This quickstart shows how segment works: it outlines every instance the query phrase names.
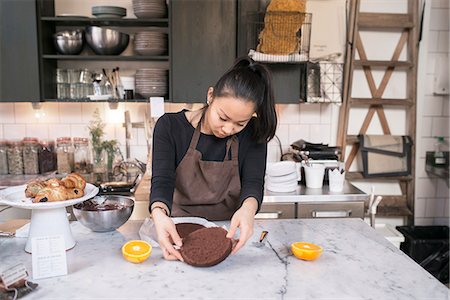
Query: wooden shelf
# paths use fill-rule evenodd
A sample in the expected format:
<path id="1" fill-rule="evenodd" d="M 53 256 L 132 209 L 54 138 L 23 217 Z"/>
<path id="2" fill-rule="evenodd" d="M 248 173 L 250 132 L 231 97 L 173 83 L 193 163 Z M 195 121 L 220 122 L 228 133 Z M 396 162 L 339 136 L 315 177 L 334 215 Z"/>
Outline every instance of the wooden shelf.
<path id="1" fill-rule="evenodd" d="M 377 30 L 385 28 L 386 29 L 393 29 L 398 28 L 396 29 L 412 28 L 415 24 L 410 20 L 410 16 L 407 14 L 380 13 L 359 13 L 358 20 L 358 24 L 359 28 L 365 29 L 369 28 L 372 29 L 376 28 Z"/>
<path id="2" fill-rule="evenodd" d="M 354 60 L 354 65 L 358 67 L 364 67 L 385 68 L 390 67 L 395 68 L 412 68 L 413 66 L 414 65 L 410 62 L 404 61 L 388 61 L 368 60 Z"/>
<path id="3" fill-rule="evenodd" d="M 168 19 L 166 18 L 145 19 L 131 18 L 95 18 L 73 17 L 42 17 L 40 21 L 52 22 L 59 26 L 79 26 L 100 25 L 105 26 L 138 27 L 145 26 L 168 27 Z"/>
<path id="4" fill-rule="evenodd" d="M 45 59 L 63 60 L 98 61 L 169 61 L 169 56 L 132 56 L 110 55 L 68 55 L 48 54 L 41 56 Z"/>
<path id="5" fill-rule="evenodd" d="M 373 105 L 394 106 L 410 106 L 414 105 L 414 102 L 410 99 L 409 98 L 405 99 L 397 99 L 391 98 L 393 99 L 371 98 L 350 98 L 349 100 L 351 104 L 355 106 L 360 105 L 364 106 Z"/>
<path id="6" fill-rule="evenodd" d="M 370 180 L 381 181 L 379 180 L 396 181 L 412 181 L 414 177 L 410 176 L 390 176 L 370 177 L 364 177 L 362 172 L 347 172 L 346 175 L 346 179 L 349 180 L 357 180 L 359 179 Z"/>

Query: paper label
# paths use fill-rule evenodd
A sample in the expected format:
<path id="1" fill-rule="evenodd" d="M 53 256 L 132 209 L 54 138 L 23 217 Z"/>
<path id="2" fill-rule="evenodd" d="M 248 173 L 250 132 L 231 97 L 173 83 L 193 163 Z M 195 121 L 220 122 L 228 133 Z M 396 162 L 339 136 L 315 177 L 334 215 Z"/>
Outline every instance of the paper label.
<path id="1" fill-rule="evenodd" d="M 151 108 L 150 106 L 151 111 L 150 111 L 152 119 L 153 118 L 157 118 L 161 117 L 164 113 L 164 98 L 162 97 L 150 97 L 150 102 Z"/>
<path id="2" fill-rule="evenodd" d="M 52 277 L 56 276 L 67 275 L 67 264 L 65 246 L 64 237 L 61 235 L 55 235 L 53 236 L 45 236 L 32 238 L 32 260 L 33 278 L 35 279 Z"/>
<path id="3" fill-rule="evenodd" d="M 26 279 L 28 276 L 27 270 L 23 264 L 18 264 L 14 266 L 2 271 L 0 275 L 0 277 L 2 281 L 6 288 L 23 279 Z"/>

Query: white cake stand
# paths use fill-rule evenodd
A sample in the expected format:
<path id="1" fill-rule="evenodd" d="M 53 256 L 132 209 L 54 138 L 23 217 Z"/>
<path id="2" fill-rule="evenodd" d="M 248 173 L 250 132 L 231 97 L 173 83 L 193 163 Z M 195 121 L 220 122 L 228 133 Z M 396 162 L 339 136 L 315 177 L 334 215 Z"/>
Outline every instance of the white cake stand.
<path id="1" fill-rule="evenodd" d="M 31 198 L 27 198 L 25 195 L 25 191 L 26 185 L 16 186 L 5 189 L 0 191 L 0 204 L 12 206 L 17 208 L 28 209 L 32 210 L 28 239 L 26 244 L 25 251 L 31 254 L 32 250 L 31 241 L 33 237 L 57 235 L 63 235 L 65 242 L 65 249 L 68 250 L 74 247 L 76 243 L 71 231 L 66 211 L 66 207 L 76 204 L 94 197 L 99 192 L 98 187 L 88 183 L 85 188 L 85 195 L 79 198 L 55 202 L 45 202 L 33 203 Z"/>

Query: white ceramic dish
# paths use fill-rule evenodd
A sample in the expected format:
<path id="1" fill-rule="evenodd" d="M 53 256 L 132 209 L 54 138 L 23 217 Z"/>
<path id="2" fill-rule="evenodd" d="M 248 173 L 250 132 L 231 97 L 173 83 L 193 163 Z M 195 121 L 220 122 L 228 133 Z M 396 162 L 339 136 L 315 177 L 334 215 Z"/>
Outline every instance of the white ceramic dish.
<path id="1" fill-rule="evenodd" d="M 31 198 L 27 198 L 25 195 L 25 191 L 26 185 L 16 186 L 11 187 L 0 191 L 0 203 L 2 204 L 25 209 L 52 209 L 70 206 L 89 199 L 95 196 L 98 192 L 98 187 L 91 184 L 87 183 L 84 191 L 85 195 L 82 197 L 68 200 L 64 201 L 50 202 L 45 202 L 33 203 Z"/>

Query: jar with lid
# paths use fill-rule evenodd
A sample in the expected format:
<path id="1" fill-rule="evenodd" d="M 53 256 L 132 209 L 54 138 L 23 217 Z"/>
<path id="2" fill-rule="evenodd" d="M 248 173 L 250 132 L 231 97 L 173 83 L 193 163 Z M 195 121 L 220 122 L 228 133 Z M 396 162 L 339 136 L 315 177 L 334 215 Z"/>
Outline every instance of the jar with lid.
<path id="1" fill-rule="evenodd" d="M 22 150 L 22 142 L 20 141 L 10 141 L 8 147 L 7 153 L 8 159 L 8 168 L 9 174 L 16 175 L 22 175 L 24 172 L 24 166 Z"/>
<path id="2" fill-rule="evenodd" d="M 0 140 L 0 175 L 3 175 L 8 174 L 8 165 L 7 150 L 8 146 L 6 141 L 2 140 Z"/>
<path id="3" fill-rule="evenodd" d="M 60 174 L 64 174 L 71 173 L 74 169 L 74 149 L 72 145 L 72 141 L 70 137 L 61 137 L 57 139 L 57 147 L 56 151 L 57 155 L 57 172 Z"/>
<path id="4" fill-rule="evenodd" d="M 24 174 L 39 174 L 39 164 L 38 155 L 39 147 L 38 138 L 27 137 L 23 139 L 23 145 L 22 149 L 23 153 L 24 171 Z"/>
<path id="5" fill-rule="evenodd" d="M 93 169 L 93 165 L 92 163 L 88 140 L 87 138 L 75 137 L 74 140 L 74 162 L 75 166 L 74 168 L 76 172 L 83 173 L 91 173 Z"/>
<path id="6" fill-rule="evenodd" d="M 48 140 L 44 140 L 40 142 L 40 147 L 38 155 L 39 159 L 39 168 L 41 173 L 45 173 L 49 172 L 54 171 L 57 169 L 56 158 L 55 145 L 54 141 Z"/>

